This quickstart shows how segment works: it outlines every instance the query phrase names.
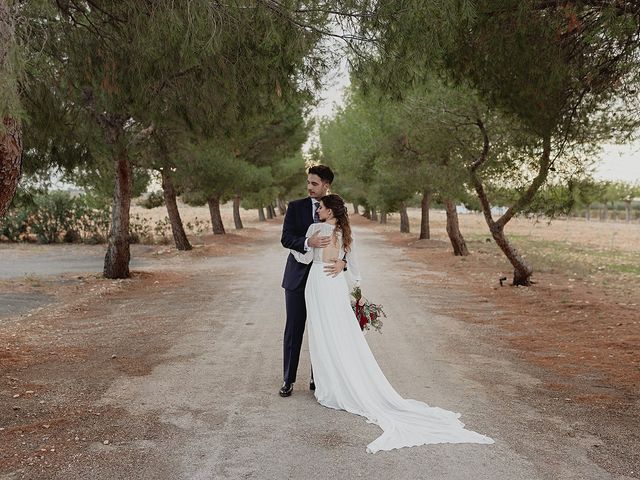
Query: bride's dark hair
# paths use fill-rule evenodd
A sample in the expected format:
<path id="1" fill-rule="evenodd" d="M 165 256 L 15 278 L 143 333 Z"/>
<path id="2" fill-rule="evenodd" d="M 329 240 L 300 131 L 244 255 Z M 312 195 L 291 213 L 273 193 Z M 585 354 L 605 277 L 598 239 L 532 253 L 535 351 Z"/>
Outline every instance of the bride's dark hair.
<path id="1" fill-rule="evenodd" d="M 319 200 L 325 208 L 330 209 L 336 219 L 336 225 L 342 234 L 343 247 L 346 252 L 350 251 L 350 247 L 352 242 L 352 237 L 347 208 L 343 199 L 338 194 L 330 194 L 323 197 Z"/>

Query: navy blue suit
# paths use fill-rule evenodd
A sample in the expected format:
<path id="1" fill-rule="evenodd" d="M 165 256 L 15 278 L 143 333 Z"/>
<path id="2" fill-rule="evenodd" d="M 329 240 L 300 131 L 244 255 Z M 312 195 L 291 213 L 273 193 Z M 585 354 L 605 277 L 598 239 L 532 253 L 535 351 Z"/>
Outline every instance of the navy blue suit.
<path id="1" fill-rule="evenodd" d="M 293 384 L 296 380 L 296 376 L 306 320 L 306 306 L 304 292 L 311 264 L 303 264 L 296 261 L 293 255 L 289 254 L 285 268 L 282 286 L 285 290 L 286 312 L 286 322 L 283 345 L 284 361 L 284 382 Z M 305 253 L 304 245 L 306 232 L 309 226 L 314 223 L 311 197 L 289 202 L 284 220 L 281 241 L 283 247 Z"/>

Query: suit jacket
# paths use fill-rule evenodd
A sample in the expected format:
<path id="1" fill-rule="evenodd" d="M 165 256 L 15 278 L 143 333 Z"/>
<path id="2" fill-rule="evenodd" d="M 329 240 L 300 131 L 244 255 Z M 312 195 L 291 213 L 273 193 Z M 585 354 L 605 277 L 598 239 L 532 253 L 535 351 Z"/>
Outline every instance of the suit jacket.
<path id="1" fill-rule="evenodd" d="M 305 253 L 304 245 L 306 233 L 310 225 L 314 223 L 311 197 L 306 198 L 289 202 L 286 214 L 284 220 L 281 241 L 284 248 L 296 250 L 301 253 Z M 304 291 L 311 264 L 304 264 L 296 261 L 292 254 L 289 254 L 285 268 L 282 284 L 283 289 L 293 291 Z"/>

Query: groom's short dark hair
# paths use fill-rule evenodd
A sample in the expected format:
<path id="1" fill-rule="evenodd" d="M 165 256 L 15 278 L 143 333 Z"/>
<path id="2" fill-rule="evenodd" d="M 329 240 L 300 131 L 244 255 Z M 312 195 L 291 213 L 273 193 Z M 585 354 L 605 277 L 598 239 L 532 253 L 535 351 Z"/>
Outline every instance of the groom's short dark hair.
<path id="1" fill-rule="evenodd" d="M 310 168 L 308 171 L 309 174 L 314 174 L 318 176 L 324 182 L 331 184 L 334 178 L 334 174 L 331 169 L 327 166 L 319 164 L 321 165 L 316 165 Z"/>

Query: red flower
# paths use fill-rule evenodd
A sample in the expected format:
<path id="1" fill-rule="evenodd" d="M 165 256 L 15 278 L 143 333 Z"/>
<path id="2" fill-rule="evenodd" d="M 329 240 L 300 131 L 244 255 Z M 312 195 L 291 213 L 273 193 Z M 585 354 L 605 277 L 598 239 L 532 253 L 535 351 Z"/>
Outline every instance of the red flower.
<path id="1" fill-rule="evenodd" d="M 368 330 L 372 328 L 381 333 L 382 322 L 380 321 L 380 317 L 386 317 L 381 305 L 374 304 L 362 299 L 361 293 L 359 288 L 355 288 L 352 294 L 355 300 L 351 302 L 355 316 L 360 326 L 361 330 L 367 329 Z"/>

